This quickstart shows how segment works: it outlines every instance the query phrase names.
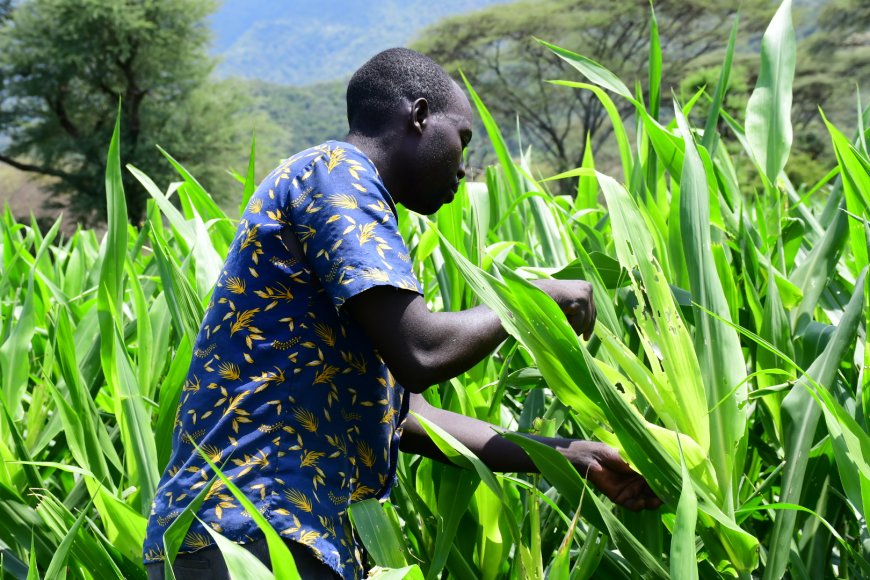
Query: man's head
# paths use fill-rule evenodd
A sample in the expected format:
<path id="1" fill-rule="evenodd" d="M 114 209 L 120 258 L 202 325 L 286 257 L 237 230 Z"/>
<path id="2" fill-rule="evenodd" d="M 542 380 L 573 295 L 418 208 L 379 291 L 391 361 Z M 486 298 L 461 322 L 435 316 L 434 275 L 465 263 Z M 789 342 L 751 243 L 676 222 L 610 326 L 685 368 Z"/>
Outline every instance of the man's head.
<path id="1" fill-rule="evenodd" d="M 444 70 L 428 57 L 409 49 L 395 48 L 380 52 L 363 65 L 352 77 L 347 90 L 348 121 L 351 141 L 368 144 L 366 152 L 375 161 L 389 191 L 397 201 L 416 212 L 426 214 L 434 213 L 442 204 L 451 202 L 460 181 L 465 175 L 461 154 L 471 137 L 471 107 L 462 91 Z"/>

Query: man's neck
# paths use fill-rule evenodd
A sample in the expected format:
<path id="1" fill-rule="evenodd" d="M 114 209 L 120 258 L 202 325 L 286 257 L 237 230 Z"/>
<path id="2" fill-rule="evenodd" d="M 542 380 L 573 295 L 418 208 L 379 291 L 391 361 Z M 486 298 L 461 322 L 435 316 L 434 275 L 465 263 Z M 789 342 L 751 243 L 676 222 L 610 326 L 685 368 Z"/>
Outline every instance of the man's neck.
<path id="1" fill-rule="evenodd" d="M 370 159 L 376 168 L 387 189 L 394 198 L 398 192 L 395 181 L 396 177 L 395 170 L 392 166 L 392 155 L 388 152 L 396 146 L 394 139 L 387 135 L 371 136 L 351 131 L 344 140 L 357 148 Z"/>

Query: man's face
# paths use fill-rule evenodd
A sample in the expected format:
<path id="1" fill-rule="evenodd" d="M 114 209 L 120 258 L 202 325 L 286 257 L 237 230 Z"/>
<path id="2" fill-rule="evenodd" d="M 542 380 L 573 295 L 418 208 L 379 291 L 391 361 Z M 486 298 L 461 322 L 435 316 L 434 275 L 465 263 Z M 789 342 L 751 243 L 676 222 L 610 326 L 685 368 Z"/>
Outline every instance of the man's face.
<path id="1" fill-rule="evenodd" d="M 449 107 L 444 111 L 428 115 L 421 131 L 409 144 L 406 165 L 408 170 L 406 182 L 407 190 L 401 197 L 401 203 L 411 210 L 424 215 L 432 215 L 443 205 L 453 200 L 460 182 L 465 176 L 462 154 L 471 138 L 472 111 L 468 100 L 458 86 L 454 82 L 454 94 Z"/>

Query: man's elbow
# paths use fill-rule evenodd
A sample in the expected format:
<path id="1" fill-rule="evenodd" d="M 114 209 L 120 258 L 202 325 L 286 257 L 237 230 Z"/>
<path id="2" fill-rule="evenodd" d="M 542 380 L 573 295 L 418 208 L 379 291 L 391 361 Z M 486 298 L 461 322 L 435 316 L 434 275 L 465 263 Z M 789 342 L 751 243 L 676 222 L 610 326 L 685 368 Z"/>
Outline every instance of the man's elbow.
<path id="1" fill-rule="evenodd" d="M 398 381 L 402 386 L 404 388 L 412 393 L 419 394 L 423 393 L 425 390 L 431 386 L 431 384 L 427 382 L 401 381 Z"/>
<path id="2" fill-rule="evenodd" d="M 421 369 L 410 369 L 399 372 L 391 372 L 398 383 L 405 389 L 413 393 L 419 394 L 424 392 L 428 388 L 437 382 L 427 378 L 425 370 Z"/>
<path id="3" fill-rule="evenodd" d="M 404 388 L 413 393 L 421 393 L 434 384 L 440 381 L 438 363 L 434 358 L 424 353 L 414 353 L 396 357 L 400 360 L 385 361 L 391 373 L 397 382 Z"/>

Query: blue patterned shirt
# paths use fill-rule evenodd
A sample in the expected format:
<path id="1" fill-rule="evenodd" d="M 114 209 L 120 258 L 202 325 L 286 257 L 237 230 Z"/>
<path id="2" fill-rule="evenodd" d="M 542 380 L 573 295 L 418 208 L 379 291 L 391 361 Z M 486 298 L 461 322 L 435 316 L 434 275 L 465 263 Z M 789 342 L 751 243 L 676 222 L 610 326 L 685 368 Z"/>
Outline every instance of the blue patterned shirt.
<path id="1" fill-rule="evenodd" d="M 409 253 L 398 231 L 394 204 L 372 162 L 351 144 L 331 141 L 294 156 L 275 169 L 258 188 L 245 211 L 201 327 L 176 416 L 172 454 L 155 496 L 143 551 L 146 564 L 163 561 L 163 535 L 169 525 L 215 475 L 191 445 L 194 441 L 232 479 L 283 537 L 308 546 L 316 556 L 345 578 L 357 578 L 364 572 L 346 511 L 351 502 L 387 496 L 394 480 L 401 428 L 409 402 L 362 330 L 340 309 L 345 300 L 374 286 L 385 285 L 423 293 L 412 271 Z M 201 521 L 236 542 L 245 543 L 263 537 L 256 523 L 218 479 L 211 487 L 197 515 Z M 195 519 L 181 549 L 184 554 L 213 544 L 210 536 Z M 296 240 L 281 239 L 285 224 L 291 228 Z"/>

